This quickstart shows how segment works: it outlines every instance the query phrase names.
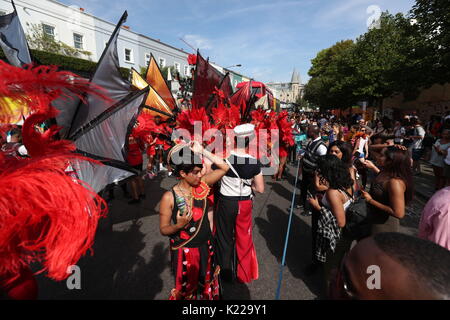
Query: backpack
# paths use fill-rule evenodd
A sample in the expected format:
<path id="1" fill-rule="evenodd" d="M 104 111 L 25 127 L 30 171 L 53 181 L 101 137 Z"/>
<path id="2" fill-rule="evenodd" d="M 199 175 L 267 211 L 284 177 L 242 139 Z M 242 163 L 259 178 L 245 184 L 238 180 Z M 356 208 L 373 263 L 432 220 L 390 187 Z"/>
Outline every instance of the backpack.
<path id="1" fill-rule="evenodd" d="M 353 201 L 348 207 L 346 211 L 346 223 L 342 231 L 349 237 L 354 240 L 360 240 L 369 236 L 370 234 L 371 225 L 368 218 L 368 212 L 367 203 L 365 199 L 361 196 L 352 196 L 345 190 L 343 190 L 349 198 L 353 199 Z M 352 191 L 353 193 L 353 186 Z"/>
<path id="2" fill-rule="evenodd" d="M 303 171 L 307 173 L 311 173 L 315 171 L 317 167 L 317 161 L 319 157 L 316 153 L 318 149 L 321 145 L 325 145 L 323 141 L 322 140 L 318 140 L 318 141 L 309 143 L 306 148 L 306 151 L 302 159 L 302 167 Z"/>

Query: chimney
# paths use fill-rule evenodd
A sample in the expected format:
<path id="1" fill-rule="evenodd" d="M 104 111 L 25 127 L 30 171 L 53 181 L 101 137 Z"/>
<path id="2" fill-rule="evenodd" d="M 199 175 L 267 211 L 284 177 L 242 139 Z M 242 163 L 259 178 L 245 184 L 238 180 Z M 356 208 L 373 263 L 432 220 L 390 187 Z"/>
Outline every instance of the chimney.
<path id="1" fill-rule="evenodd" d="M 125 25 L 123 25 L 123 29 L 124 28 L 128 30 L 130 30 L 130 27 Z"/>
<path id="2" fill-rule="evenodd" d="M 85 10 L 85 9 L 80 7 L 80 9 L 79 7 L 80 12 L 84 12 Z"/>

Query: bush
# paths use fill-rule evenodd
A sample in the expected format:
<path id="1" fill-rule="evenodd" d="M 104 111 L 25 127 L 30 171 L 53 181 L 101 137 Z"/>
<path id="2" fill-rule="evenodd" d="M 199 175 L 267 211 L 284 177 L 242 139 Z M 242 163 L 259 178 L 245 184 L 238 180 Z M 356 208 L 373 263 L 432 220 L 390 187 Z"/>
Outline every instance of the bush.
<path id="1" fill-rule="evenodd" d="M 35 50 L 30 50 L 30 53 L 34 62 L 38 64 L 45 65 L 55 65 L 59 66 L 60 70 L 70 71 L 79 75 L 86 78 L 90 78 L 96 70 L 97 63 L 90 61 L 78 58 L 70 57 L 53 53 Z M 130 73 L 130 69 L 124 68 L 120 68 L 120 72 L 124 78 L 128 79 Z M 6 61 L 6 58 L 2 50 L 0 50 L 0 59 Z"/>

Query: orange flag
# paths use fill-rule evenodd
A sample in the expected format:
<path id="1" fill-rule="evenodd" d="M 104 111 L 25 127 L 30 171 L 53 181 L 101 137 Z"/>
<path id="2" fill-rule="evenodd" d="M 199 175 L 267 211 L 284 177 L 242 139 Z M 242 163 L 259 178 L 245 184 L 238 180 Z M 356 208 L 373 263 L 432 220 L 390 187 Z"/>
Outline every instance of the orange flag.
<path id="1" fill-rule="evenodd" d="M 145 89 L 143 88 L 149 87 L 149 93 L 145 104 L 147 108 L 144 108 L 143 112 L 147 112 L 154 116 L 158 115 L 165 119 L 173 116 L 173 112 L 169 105 L 167 104 L 155 89 L 146 82 L 136 70 L 132 69 L 132 74 L 131 78 L 133 86 L 140 90 Z"/>
<path id="2" fill-rule="evenodd" d="M 173 111 L 176 107 L 176 102 L 165 80 L 153 55 L 151 57 L 149 65 L 146 76 L 146 81 L 150 86 L 154 88 L 164 101 Z"/>

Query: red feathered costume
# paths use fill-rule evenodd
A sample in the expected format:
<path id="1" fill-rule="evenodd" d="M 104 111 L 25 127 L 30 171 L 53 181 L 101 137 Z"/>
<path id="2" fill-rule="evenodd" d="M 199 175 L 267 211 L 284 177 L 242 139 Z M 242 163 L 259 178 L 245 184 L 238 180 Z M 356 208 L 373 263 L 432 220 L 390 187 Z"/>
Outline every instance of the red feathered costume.
<path id="1" fill-rule="evenodd" d="M 75 146 L 69 141 L 53 139 L 58 130 L 55 125 L 42 134 L 35 128 L 45 120 L 55 117 L 57 111 L 51 106 L 51 102 L 63 95 L 63 89 L 80 97 L 86 92 L 95 93 L 104 98 L 97 87 L 69 72 L 58 72 L 56 68 L 46 66 L 17 68 L 0 61 L 0 96 L 19 101 L 22 107 L 27 107 L 32 113 L 26 120 L 23 126 L 23 141 L 30 157 L 25 159 L 5 158 L 0 153 L 0 184 L 2 188 L 0 195 L 0 292 L 11 299 L 32 299 L 37 297 L 37 286 L 29 266 L 30 263 L 38 262 L 43 266 L 39 273 L 46 272 L 48 277 L 60 281 L 68 277 L 68 267 L 75 264 L 92 246 L 98 221 L 107 211 L 106 203 L 85 183 L 66 174 L 66 169 L 74 160 L 83 161 L 93 161 L 73 153 Z M 0 123 L 8 123 L 11 113 L 8 106 L 0 103 Z"/>

